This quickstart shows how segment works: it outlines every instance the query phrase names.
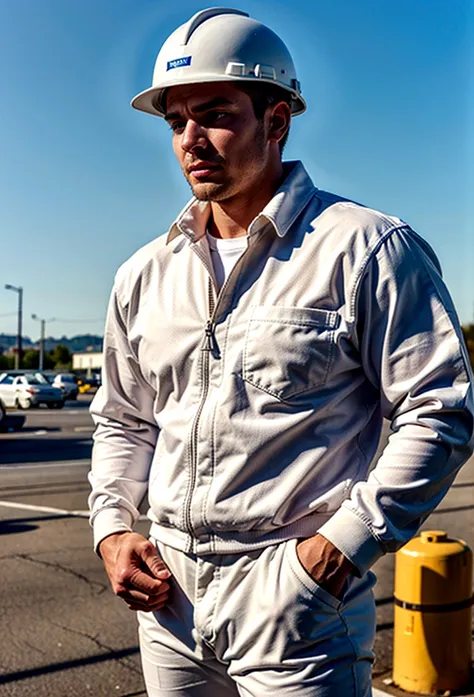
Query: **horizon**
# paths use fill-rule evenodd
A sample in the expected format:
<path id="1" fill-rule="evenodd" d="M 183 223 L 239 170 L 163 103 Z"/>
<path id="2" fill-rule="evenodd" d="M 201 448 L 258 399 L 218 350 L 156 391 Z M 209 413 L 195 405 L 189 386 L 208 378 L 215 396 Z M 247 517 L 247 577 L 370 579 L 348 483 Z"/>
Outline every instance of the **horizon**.
<path id="1" fill-rule="evenodd" d="M 59 336 L 48 335 L 44 337 L 44 342 L 51 341 L 59 341 L 63 339 L 70 341 L 74 339 L 90 337 L 96 339 L 103 339 L 103 333 L 99 334 L 94 334 L 89 332 L 85 332 L 87 333 L 70 335 L 70 336 L 63 334 Z M 30 335 L 22 334 L 22 339 L 23 343 L 25 340 L 33 344 L 38 344 L 41 339 L 40 335 L 36 340 L 32 339 Z M 2 338 L 15 339 L 17 338 L 17 334 L 13 333 L 0 332 L 0 343 Z"/>
<path id="2" fill-rule="evenodd" d="M 202 2 L 184 0 L 178 5 L 126 0 L 84 0 L 78 5 L 52 0 L 29 4 L 27 13 L 23 1 L 4 4 L 0 34 L 2 104 L 0 108 L 0 211 L 5 253 L 0 262 L 1 283 L 24 287 L 23 336 L 40 334 L 40 323 L 30 317 L 33 313 L 46 320 L 46 333 L 103 335 L 106 308 L 116 269 L 139 248 L 166 231 L 191 196 L 172 153 L 169 128 L 162 120 L 133 110 L 128 103 L 133 96 L 150 85 L 155 57 L 167 35 L 203 6 Z M 309 111 L 293 120 L 286 152 L 287 159 L 302 159 L 316 186 L 402 218 L 434 247 L 463 325 L 474 322 L 474 201 L 472 197 L 474 140 L 474 93 L 470 65 L 474 48 L 474 14 L 465 0 L 448 6 L 440 0 L 430 1 L 430 11 L 410 1 L 337 0 L 332 4 L 297 0 L 248 0 L 237 5 L 271 27 L 286 42 L 293 56 Z M 2 288 L 0 295 L 0 333 L 16 334 L 17 294 Z"/>

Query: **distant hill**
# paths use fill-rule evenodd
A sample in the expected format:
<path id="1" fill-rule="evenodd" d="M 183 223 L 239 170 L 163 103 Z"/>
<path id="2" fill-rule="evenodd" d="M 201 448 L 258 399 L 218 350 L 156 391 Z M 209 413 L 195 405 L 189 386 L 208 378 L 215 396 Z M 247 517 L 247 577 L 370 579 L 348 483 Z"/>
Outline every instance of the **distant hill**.
<path id="1" fill-rule="evenodd" d="M 77 335 L 70 338 L 63 336 L 59 338 L 49 337 L 45 338 L 45 350 L 49 351 L 53 349 L 59 344 L 65 345 L 72 352 L 80 352 L 88 350 L 97 351 L 102 351 L 103 337 L 96 335 L 86 334 L 84 335 Z M 17 341 L 16 335 L 0 334 L 0 354 L 15 346 Z M 23 350 L 27 350 L 33 348 L 39 348 L 38 344 L 31 341 L 30 337 L 23 336 Z"/>
<path id="2" fill-rule="evenodd" d="M 17 340 L 16 335 L 11 335 L 0 333 L 0 354 L 6 351 L 10 348 L 16 346 Z M 32 348 L 34 344 L 29 337 L 23 335 L 23 348 L 25 349 Z"/>
<path id="3" fill-rule="evenodd" d="M 96 351 L 102 351 L 103 337 L 96 335 L 86 334 L 84 335 L 79 335 L 69 338 L 64 336 L 58 339 L 51 337 L 45 338 L 45 350 L 49 351 L 55 348 L 59 344 L 65 345 L 72 352 L 80 352 L 89 350 Z"/>

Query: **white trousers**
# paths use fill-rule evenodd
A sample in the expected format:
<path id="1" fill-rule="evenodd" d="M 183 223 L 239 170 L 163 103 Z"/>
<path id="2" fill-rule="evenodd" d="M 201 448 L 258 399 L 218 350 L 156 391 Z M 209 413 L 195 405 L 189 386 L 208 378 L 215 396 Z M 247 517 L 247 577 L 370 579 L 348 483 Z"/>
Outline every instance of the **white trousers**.
<path id="1" fill-rule="evenodd" d="M 141 656 L 148 697 L 370 697 L 375 627 L 375 605 L 372 593 L 375 577 L 370 571 L 361 579 L 351 577 L 346 583 L 342 600 L 338 600 L 316 584 L 299 562 L 296 552 L 296 539 L 247 553 L 202 556 L 188 555 L 158 543 L 158 551 L 173 575 L 170 597 L 166 607 L 154 613 L 138 612 Z"/>

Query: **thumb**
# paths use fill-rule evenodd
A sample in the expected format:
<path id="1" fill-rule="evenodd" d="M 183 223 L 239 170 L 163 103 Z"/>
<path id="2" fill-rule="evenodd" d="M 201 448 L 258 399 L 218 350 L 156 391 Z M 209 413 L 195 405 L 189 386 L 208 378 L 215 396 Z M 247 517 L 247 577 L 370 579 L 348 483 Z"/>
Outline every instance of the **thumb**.
<path id="1" fill-rule="evenodd" d="M 159 556 L 155 546 L 151 544 L 143 550 L 142 558 L 153 576 L 161 580 L 167 580 L 171 575 L 171 573 L 166 566 L 163 561 Z"/>

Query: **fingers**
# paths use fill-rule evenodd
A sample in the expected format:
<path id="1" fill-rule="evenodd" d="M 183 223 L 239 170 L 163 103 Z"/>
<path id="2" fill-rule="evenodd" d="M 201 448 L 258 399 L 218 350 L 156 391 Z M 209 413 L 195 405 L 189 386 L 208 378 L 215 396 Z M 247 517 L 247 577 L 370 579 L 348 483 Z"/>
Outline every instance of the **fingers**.
<path id="1" fill-rule="evenodd" d="M 166 597 L 160 601 L 154 600 L 148 600 L 143 602 L 136 600 L 125 600 L 130 610 L 148 612 L 155 612 L 161 609 L 166 606 L 168 598 Z"/>
<path id="2" fill-rule="evenodd" d="M 152 575 L 159 579 L 164 580 L 172 575 L 165 565 L 163 561 L 158 555 L 156 548 L 150 541 L 146 541 L 141 550 L 141 557 L 148 568 L 151 571 Z"/>
<path id="3" fill-rule="evenodd" d="M 170 587 L 168 584 L 163 583 L 159 593 L 151 595 L 141 592 L 133 588 L 121 588 L 117 590 L 117 596 L 128 601 L 135 601 L 149 603 L 153 603 L 160 602 L 169 595 Z"/>
<path id="4" fill-rule="evenodd" d="M 154 578 L 148 570 L 135 567 L 128 567 L 122 569 L 118 576 L 118 583 L 121 589 L 135 589 L 147 595 L 158 595 L 164 582 L 158 579 Z"/>
<path id="5" fill-rule="evenodd" d="M 165 606 L 168 600 L 170 588 L 168 584 L 162 584 L 162 588 L 159 594 L 150 596 L 135 590 L 122 590 L 117 593 L 118 596 L 125 601 L 131 610 L 139 610 L 147 612 L 156 611 Z"/>
<path id="6" fill-rule="evenodd" d="M 131 554 L 124 555 L 123 559 L 124 563 L 123 566 L 119 567 L 118 582 L 122 587 L 136 589 L 147 595 L 154 595 L 159 594 L 162 585 L 171 575 L 164 563 L 158 555 L 156 548 L 152 543 L 147 540 L 142 539 L 133 549 Z"/>

